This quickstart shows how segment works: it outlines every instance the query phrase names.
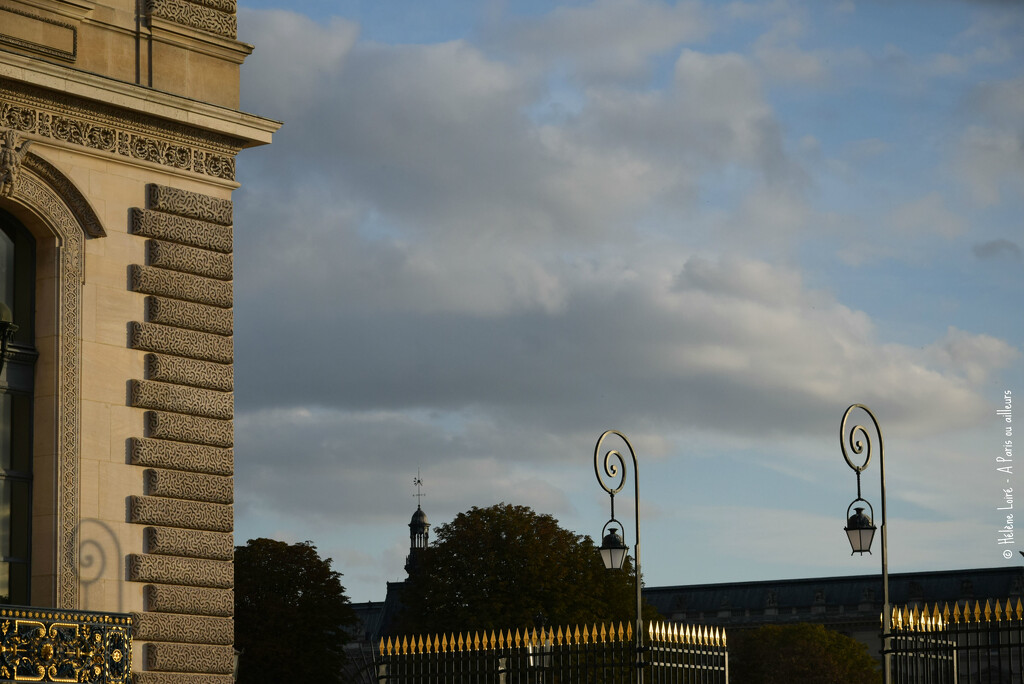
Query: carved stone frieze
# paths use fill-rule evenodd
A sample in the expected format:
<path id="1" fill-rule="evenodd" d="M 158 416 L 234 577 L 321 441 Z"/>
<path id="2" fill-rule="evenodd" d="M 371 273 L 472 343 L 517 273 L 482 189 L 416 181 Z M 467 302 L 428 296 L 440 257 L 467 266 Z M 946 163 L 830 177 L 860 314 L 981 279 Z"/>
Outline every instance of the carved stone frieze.
<path id="1" fill-rule="evenodd" d="M 225 448 L 233 446 L 233 422 L 149 410 L 146 414 L 146 424 L 149 437 Z"/>
<path id="2" fill-rule="evenodd" d="M 215 223 L 224 226 L 230 226 L 232 222 L 233 211 L 231 201 L 212 197 L 204 194 L 157 184 L 150 184 L 148 188 L 149 194 L 149 209 L 207 222 Z"/>
<path id="3" fill-rule="evenodd" d="M 195 248 L 180 244 L 155 240 L 149 240 L 147 244 L 148 265 L 157 267 L 222 280 L 231 280 L 233 275 L 232 255 Z"/>
<path id="4" fill-rule="evenodd" d="M 144 612 L 132 614 L 134 638 L 145 641 L 173 642 L 191 644 L 205 644 L 232 645 L 234 635 L 233 622 L 231 618 Z M 201 669 L 193 671 L 205 671 Z"/>
<path id="5" fill-rule="evenodd" d="M 215 674 L 145 671 L 133 672 L 133 684 L 234 684 L 235 680 L 232 674 Z"/>
<path id="6" fill-rule="evenodd" d="M 198 558 L 207 558 L 219 560 L 233 560 L 233 534 L 216 532 L 160 527 L 147 527 L 144 533 L 147 553 Z M 167 612 L 176 612 L 187 613 L 191 610 L 172 610 Z"/>
<path id="7" fill-rule="evenodd" d="M 225 532 L 231 532 L 233 528 L 233 515 L 232 506 L 202 502 L 147 496 L 130 496 L 129 501 L 129 523 Z"/>
<path id="8" fill-rule="evenodd" d="M 199 4 L 182 0 L 147 0 L 147 10 L 153 16 L 172 21 L 179 24 L 225 37 L 234 39 L 237 34 L 237 21 L 234 14 L 230 14 Z"/>
<path id="9" fill-rule="evenodd" d="M 145 473 L 146 494 L 155 496 L 223 504 L 233 504 L 233 478 L 206 474 L 169 470 L 147 469 Z"/>
<path id="10" fill-rule="evenodd" d="M 149 584 L 144 587 L 145 606 L 148 611 L 200 615 L 208 615 L 224 617 L 231 617 L 234 613 L 234 596 L 232 590 L 205 588 L 185 587 L 170 585 Z"/>
<path id="11" fill-rule="evenodd" d="M 150 210 L 136 209 L 132 209 L 132 233 L 138 235 L 226 253 L 232 252 L 232 231 L 230 227 L 182 216 Z"/>
<path id="12" fill-rule="evenodd" d="M 128 577 L 131 581 L 229 589 L 233 587 L 234 568 L 232 562 L 140 554 L 128 554 Z"/>
<path id="13" fill-rule="evenodd" d="M 137 408 L 152 409 L 225 420 L 230 420 L 233 416 L 233 395 L 229 392 L 221 392 L 146 380 L 132 380 L 131 385 L 131 405 Z"/>
<path id="14" fill-rule="evenodd" d="M 147 320 L 152 323 L 196 330 L 209 333 L 230 336 L 233 332 L 233 313 L 231 309 L 173 299 L 151 296 L 146 299 Z"/>
<path id="15" fill-rule="evenodd" d="M 234 650 L 229 644 L 224 645 L 200 645 L 189 643 L 155 643 L 147 644 L 144 649 L 146 666 L 151 671 L 216 673 L 232 674 L 234 666 Z"/>
<path id="16" fill-rule="evenodd" d="M 225 180 L 234 180 L 235 156 L 244 145 L 243 140 L 156 117 L 129 111 L 110 105 L 39 87 L 17 80 L 0 78 L 0 125 L 53 140 L 106 152 L 130 159 L 142 160 Z"/>
<path id="17" fill-rule="evenodd" d="M 29 154 L 24 158 L 23 166 L 37 176 L 56 192 L 66 205 L 80 228 L 90 237 L 105 237 L 106 233 L 95 212 L 88 201 L 79 189 L 61 172 L 46 160 L 34 154 Z"/>
<path id="18" fill-rule="evenodd" d="M 147 379 L 229 392 L 233 390 L 233 367 L 229 364 L 219 364 L 173 356 L 146 354 Z"/>
<path id="19" fill-rule="evenodd" d="M 231 337 L 217 335 L 156 324 L 134 322 L 129 325 L 129 343 L 131 348 L 140 350 L 174 355 L 212 362 L 228 364 L 233 361 L 233 343 Z"/>
<path id="20" fill-rule="evenodd" d="M 131 441 L 130 455 L 131 463 L 135 465 L 173 469 L 222 475 L 231 475 L 233 471 L 233 450 L 229 448 L 221 448 L 156 439 L 134 438 Z"/>
<path id="21" fill-rule="evenodd" d="M 225 308 L 231 307 L 233 299 L 231 282 L 218 280 L 142 265 L 132 265 L 130 270 L 132 290 L 143 293 L 168 297 Z"/>
<path id="22" fill-rule="evenodd" d="M 189 0 L 197 4 L 202 5 L 223 12 L 231 14 L 237 13 L 236 0 Z"/>

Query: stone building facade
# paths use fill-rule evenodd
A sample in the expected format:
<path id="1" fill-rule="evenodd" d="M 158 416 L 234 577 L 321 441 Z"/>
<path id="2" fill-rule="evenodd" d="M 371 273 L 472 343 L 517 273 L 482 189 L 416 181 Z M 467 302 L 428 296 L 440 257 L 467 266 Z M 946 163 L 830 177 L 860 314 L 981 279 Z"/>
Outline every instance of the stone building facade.
<path id="1" fill-rule="evenodd" d="M 232 208 L 236 155 L 244 148 L 269 143 L 279 123 L 238 111 L 239 67 L 253 47 L 236 40 L 235 0 L 0 0 L 0 311 L 14 323 L 0 373 L 0 601 L 43 609 L 36 617 L 81 610 L 132 616 L 132 678 L 140 684 L 230 682 L 233 663 L 233 471 Z"/>

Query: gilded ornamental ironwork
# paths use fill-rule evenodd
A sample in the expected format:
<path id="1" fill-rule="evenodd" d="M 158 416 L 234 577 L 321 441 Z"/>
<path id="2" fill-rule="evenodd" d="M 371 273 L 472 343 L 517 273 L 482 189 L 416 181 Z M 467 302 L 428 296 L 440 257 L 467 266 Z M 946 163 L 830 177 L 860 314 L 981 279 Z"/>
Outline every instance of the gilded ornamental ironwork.
<path id="1" fill-rule="evenodd" d="M 0 682 L 38 681 L 107 684 L 127 684 L 131 677 L 131 619 L 129 615 L 14 607 L 0 608 Z"/>

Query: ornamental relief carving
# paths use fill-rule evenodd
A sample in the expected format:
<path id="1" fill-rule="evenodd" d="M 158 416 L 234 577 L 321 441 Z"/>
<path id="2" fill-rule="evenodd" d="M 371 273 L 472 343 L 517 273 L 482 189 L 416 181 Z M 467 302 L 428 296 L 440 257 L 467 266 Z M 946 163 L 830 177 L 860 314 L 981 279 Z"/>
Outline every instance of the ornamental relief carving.
<path id="1" fill-rule="evenodd" d="M 231 475 L 233 471 L 233 449 L 193 444 L 143 438 L 132 438 L 130 449 L 130 458 L 133 465 L 174 469 L 223 475 Z"/>
<path id="2" fill-rule="evenodd" d="M 229 589 L 233 588 L 234 567 L 232 562 L 167 556 L 158 556 L 146 554 L 129 554 L 128 559 L 128 579 L 132 581 L 214 588 Z"/>
<path id="3" fill-rule="evenodd" d="M 55 167 L 31 151 L 16 160 L 21 169 L 7 178 L 11 183 L 5 193 L 11 202 L 24 206 L 35 214 L 57 239 L 55 289 L 57 342 L 52 361 L 56 371 L 52 392 L 54 397 L 55 502 L 55 606 L 62 609 L 78 609 L 80 597 L 80 581 L 77 564 L 79 548 L 78 544 L 81 435 L 81 335 L 82 287 L 86 236 L 99 237 L 104 235 L 102 225 L 80 191 Z M 22 120 L 7 111 L 0 123 Z"/>
<path id="4" fill-rule="evenodd" d="M 198 615 L 206 615 L 226 617 L 233 617 L 234 599 L 232 590 L 187 587 L 168 585 L 147 584 L 144 589 L 146 611 Z"/>
<path id="5" fill-rule="evenodd" d="M 226 180 L 235 180 L 235 156 L 242 147 L 240 140 L 193 127 L 135 113 L 14 81 L 0 79 L 0 126 L 66 143 Z"/>
<path id="6" fill-rule="evenodd" d="M 230 675 L 234 668 L 234 650 L 229 643 L 225 645 L 201 645 L 170 643 L 157 643 L 147 644 L 145 648 L 145 658 L 147 669 L 155 671 L 166 671 L 172 673 L 221 673 Z M 181 681 L 174 678 L 174 682 Z"/>
<path id="7" fill-rule="evenodd" d="M 189 27 L 233 39 L 237 37 L 237 23 L 235 15 L 214 9 L 208 6 L 183 0 L 147 0 L 147 11 L 153 16 L 168 20 Z"/>

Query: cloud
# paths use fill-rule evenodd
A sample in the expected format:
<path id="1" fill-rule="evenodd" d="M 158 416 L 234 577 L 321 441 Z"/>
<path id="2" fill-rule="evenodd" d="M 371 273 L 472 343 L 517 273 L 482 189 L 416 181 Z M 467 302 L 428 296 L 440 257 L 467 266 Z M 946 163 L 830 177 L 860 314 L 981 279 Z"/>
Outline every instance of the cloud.
<path id="1" fill-rule="evenodd" d="M 1024 123 L 1024 77 L 1011 80 L 987 83 L 974 88 L 968 97 L 966 107 L 979 121 L 968 126 L 959 143 L 958 173 L 978 204 L 986 206 L 998 205 L 1006 194 L 1017 197 L 1024 193 Z"/>
<path id="2" fill-rule="evenodd" d="M 549 65 L 568 59 L 573 73 L 585 82 L 629 79 L 649 72 L 651 58 L 674 50 L 682 43 L 689 43 L 705 37 L 710 29 L 709 21 L 699 2 L 680 2 L 673 5 L 645 0 L 598 0 L 592 3 L 569 7 L 557 7 L 541 17 L 505 23 L 496 34 L 488 37 L 496 44 L 514 52 L 518 57 L 543 61 Z"/>
<path id="3" fill-rule="evenodd" d="M 1012 241 L 1005 239 L 997 239 L 990 241 L 976 244 L 972 248 L 973 253 L 977 258 L 985 260 L 999 258 L 1020 259 L 1022 255 L 1022 251 L 1019 245 Z"/>

